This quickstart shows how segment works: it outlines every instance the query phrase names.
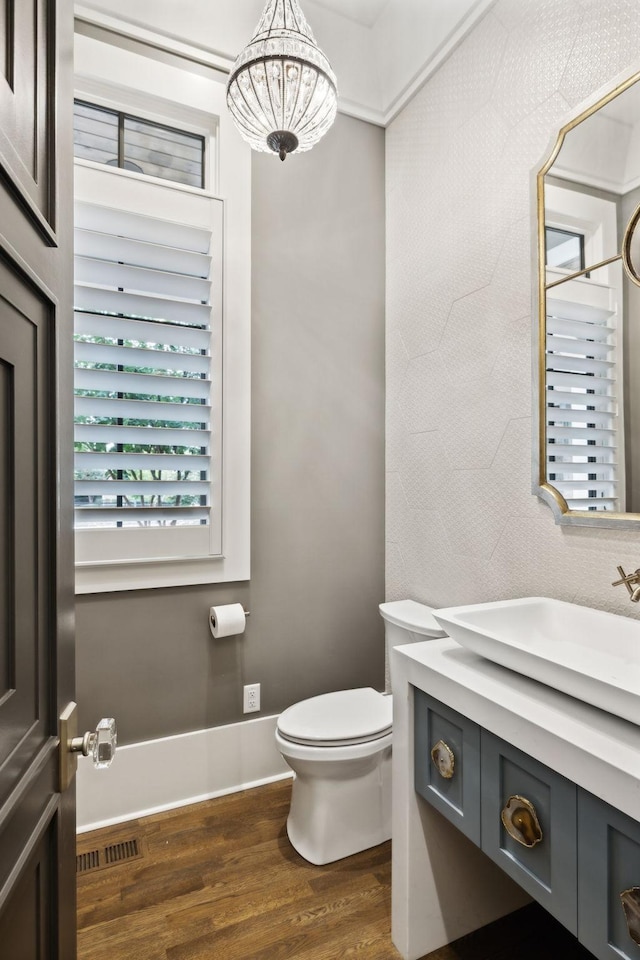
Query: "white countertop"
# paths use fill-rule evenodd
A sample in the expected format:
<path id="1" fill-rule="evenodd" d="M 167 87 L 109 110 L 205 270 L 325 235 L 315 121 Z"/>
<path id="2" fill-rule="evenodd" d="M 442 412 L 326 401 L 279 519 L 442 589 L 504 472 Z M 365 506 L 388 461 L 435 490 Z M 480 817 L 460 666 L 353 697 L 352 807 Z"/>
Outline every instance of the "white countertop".
<path id="1" fill-rule="evenodd" d="M 561 774 L 635 819 L 640 821 L 640 726 L 621 719 L 489 661 L 465 649 L 449 638 L 403 645 L 395 648 L 391 653 L 392 673 L 394 660 L 402 657 L 403 669 L 409 682 Z"/>

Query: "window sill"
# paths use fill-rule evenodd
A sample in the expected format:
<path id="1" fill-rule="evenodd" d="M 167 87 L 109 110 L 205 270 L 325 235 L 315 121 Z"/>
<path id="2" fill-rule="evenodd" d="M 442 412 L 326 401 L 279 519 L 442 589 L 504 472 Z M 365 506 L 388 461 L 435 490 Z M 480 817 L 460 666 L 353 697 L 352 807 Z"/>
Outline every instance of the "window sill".
<path id="1" fill-rule="evenodd" d="M 227 557 L 185 558 L 171 558 L 129 562 L 86 563 L 76 564 L 76 595 L 212 583 L 244 581 L 250 579 L 249 555 L 234 559 Z"/>

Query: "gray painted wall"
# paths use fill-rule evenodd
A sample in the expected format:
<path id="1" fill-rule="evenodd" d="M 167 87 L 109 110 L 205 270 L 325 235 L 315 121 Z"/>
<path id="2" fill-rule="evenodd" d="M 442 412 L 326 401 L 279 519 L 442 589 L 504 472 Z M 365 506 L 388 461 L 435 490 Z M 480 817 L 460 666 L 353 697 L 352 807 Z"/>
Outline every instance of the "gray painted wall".
<path id="1" fill-rule="evenodd" d="M 90 595 L 77 597 L 77 673 L 81 730 L 93 726 L 101 716 L 116 716 L 121 743 L 135 742 L 242 720 L 242 685 L 261 682 L 263 713 L 275 713 L 304 697 L 356 685 L 384 686 L 384 632 L 376 607 L 384 598 L 384 132 L 377 127 L 339 115 L 332 131 L 310 152 L 281 162 L 270 156 L 253 156 L 252 300 L 253 304 L 252 387 L 252 578 L 248 583 Z M 206 621 L 210 604 L 240 601 L 252 612 L 244 636 L 213 642 Z"/>

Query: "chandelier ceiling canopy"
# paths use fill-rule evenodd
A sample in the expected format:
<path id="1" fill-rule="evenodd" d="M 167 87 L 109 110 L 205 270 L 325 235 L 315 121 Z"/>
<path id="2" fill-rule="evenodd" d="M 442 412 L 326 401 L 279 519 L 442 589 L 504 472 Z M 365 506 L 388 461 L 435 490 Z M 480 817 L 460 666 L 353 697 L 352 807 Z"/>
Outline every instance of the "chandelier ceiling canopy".
<path id="1" fill-rule="evenodd" d="M 333 124 L 337 109 L 337 81 L 328 60 L 317 44 L 297 0 L 268 0 L 253 38 L 234 63 L 227 86 L 227 104 L 238 130 L 253 149 L 266 152 L 273 151 L 284 161 L 288 153 L 310 150 Z"/>

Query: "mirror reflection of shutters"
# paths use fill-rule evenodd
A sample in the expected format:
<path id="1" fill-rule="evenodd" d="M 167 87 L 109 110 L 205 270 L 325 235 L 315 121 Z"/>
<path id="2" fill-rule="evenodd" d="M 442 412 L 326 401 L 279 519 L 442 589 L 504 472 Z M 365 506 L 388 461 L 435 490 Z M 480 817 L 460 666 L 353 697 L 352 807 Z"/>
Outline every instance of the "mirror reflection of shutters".
<path id="1" fill-rule="evenodd" d="M 556 287 L 547 294 L 546 345 L 546 419 L 547 475 L 572 510 L 620 511 L 618 447 L 619 443 L 619 385 L 616 378 L 617 351 L 617 314 L 607 287 L 589 288 L 589 280 L 572 280 Z"/>

